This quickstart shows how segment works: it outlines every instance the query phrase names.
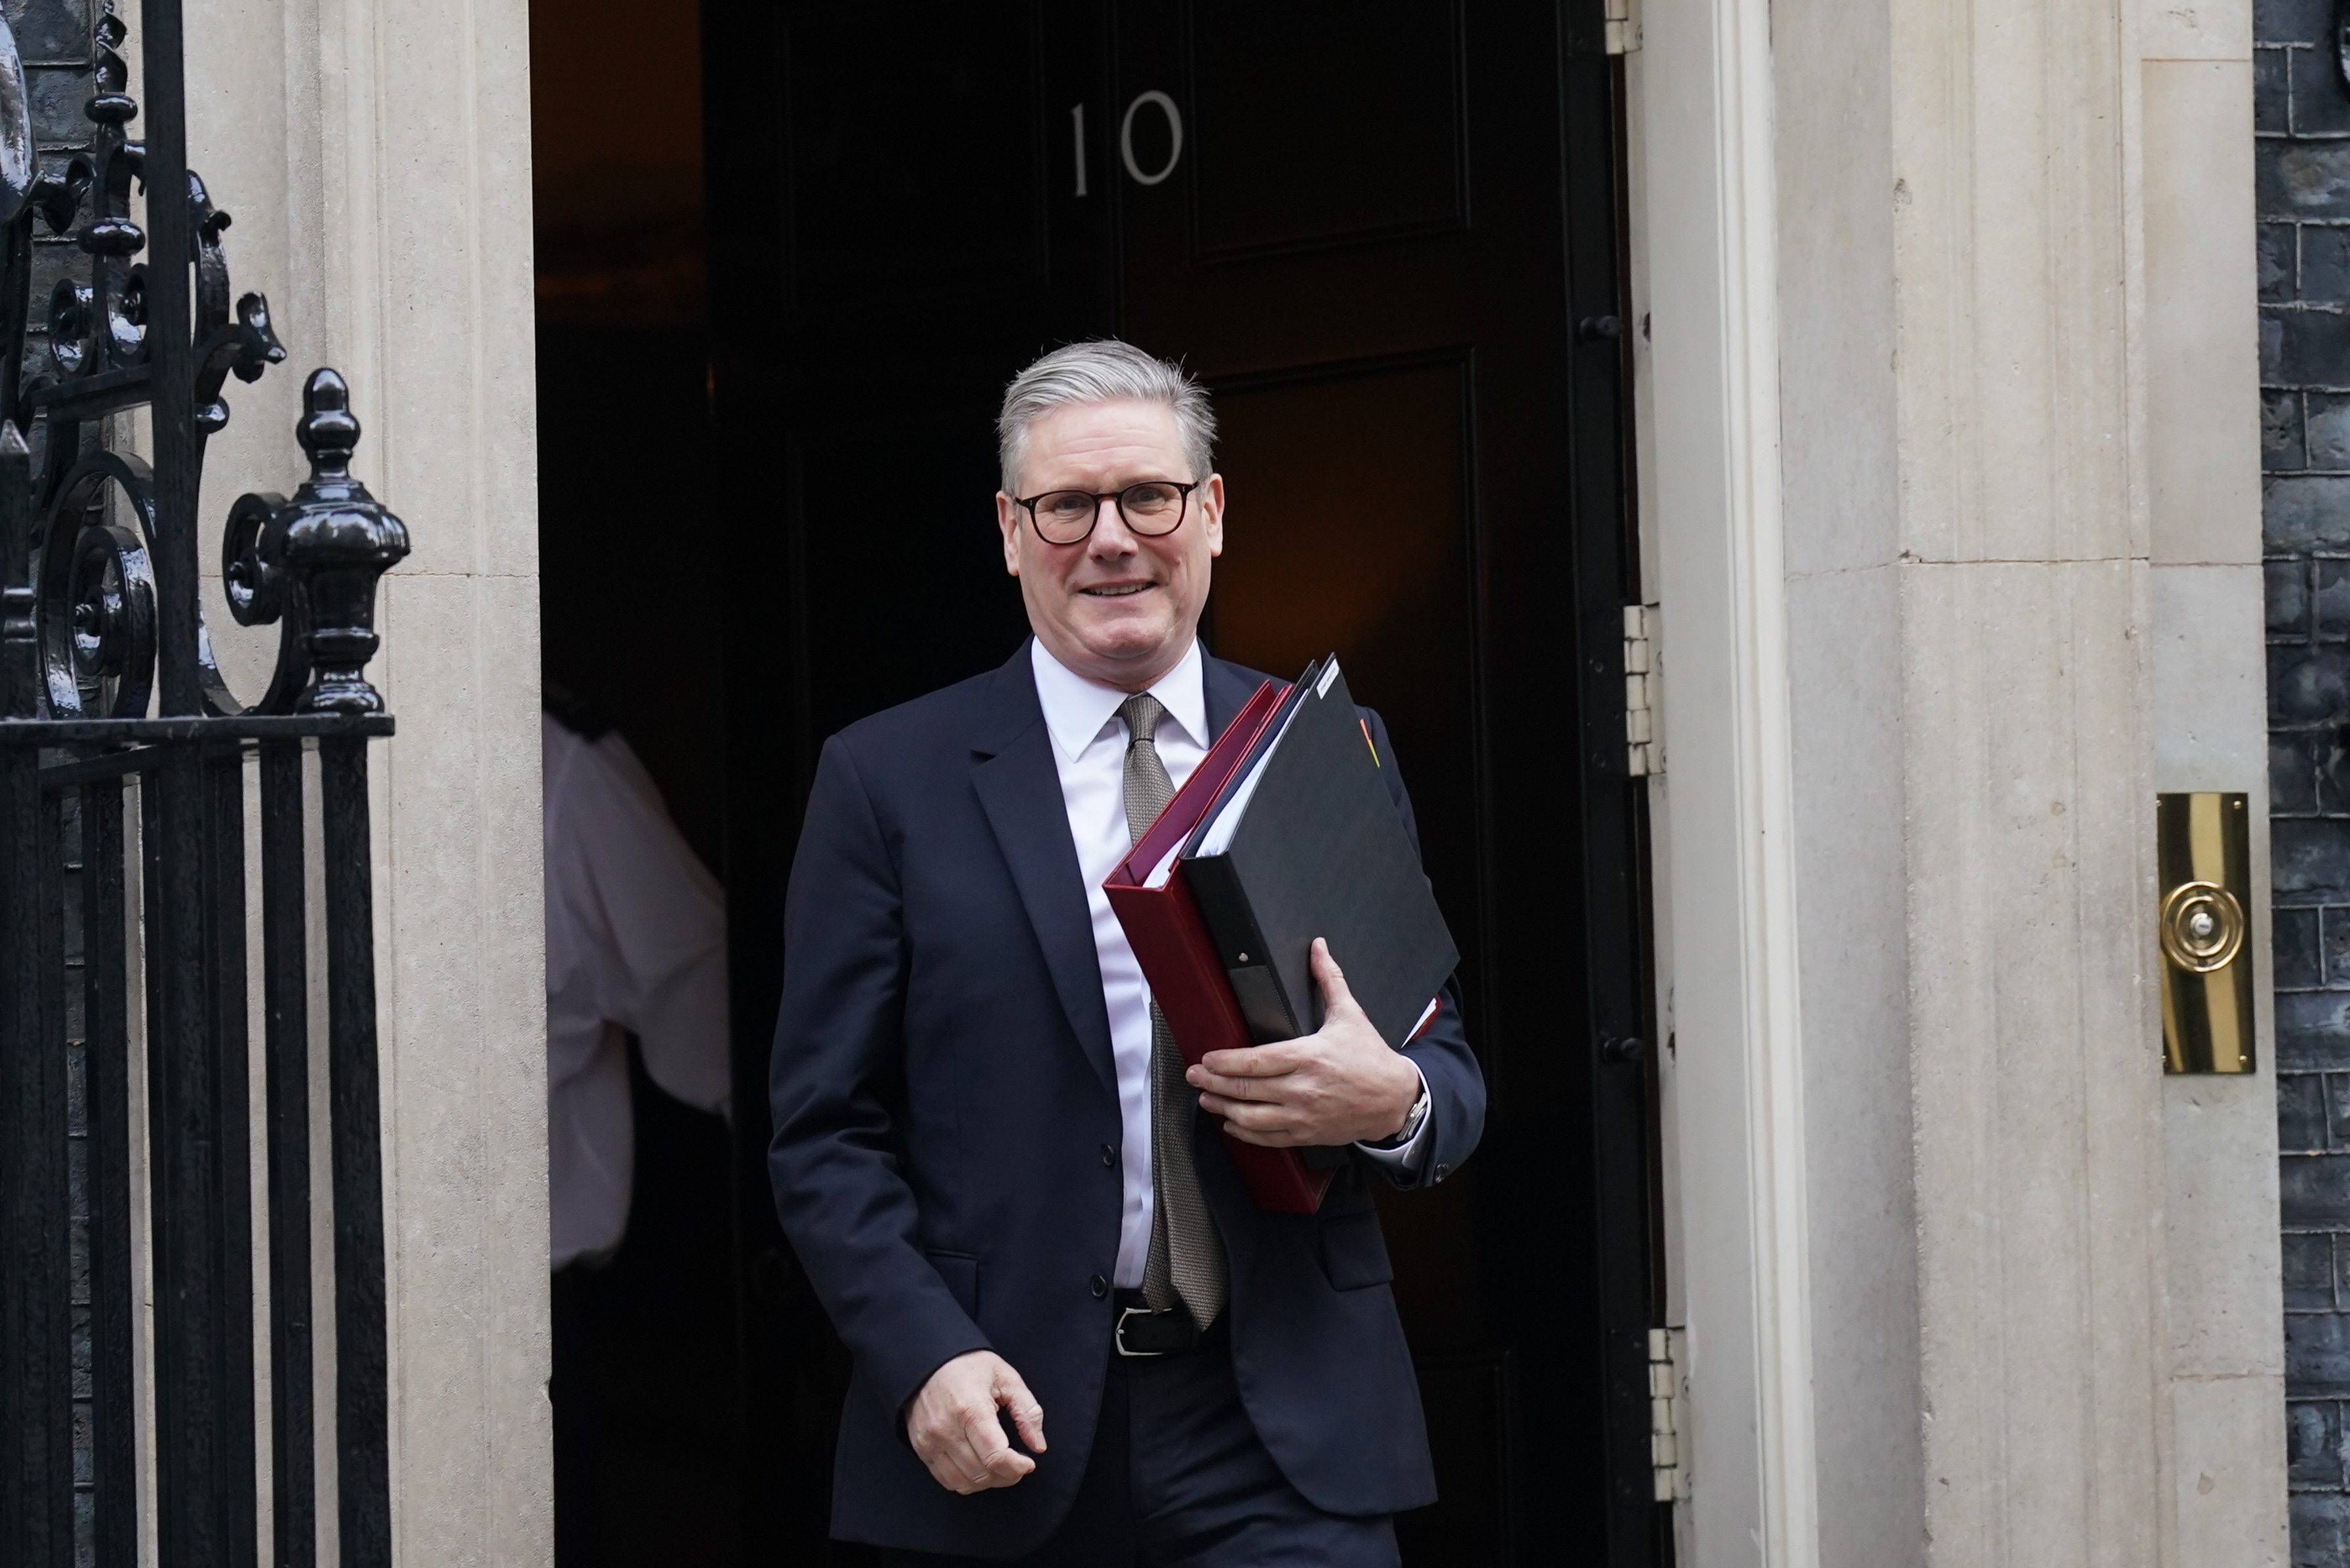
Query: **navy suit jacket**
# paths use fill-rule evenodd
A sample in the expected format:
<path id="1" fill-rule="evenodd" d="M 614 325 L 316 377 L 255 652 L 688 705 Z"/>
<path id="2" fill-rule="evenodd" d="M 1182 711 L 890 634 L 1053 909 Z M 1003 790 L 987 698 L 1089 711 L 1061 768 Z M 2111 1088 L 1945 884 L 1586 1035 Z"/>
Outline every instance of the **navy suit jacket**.
<path id="1" fill-rule="evenodd" d="M 837 1452 L 833 1529 L 837 1537 L 931 1552 L 1011 1556 L 1041 1544 L 1068 1511 L 1090 1451 L 1109 1356 L 1114 1306 L 1096 1286 L 1114 1272 L 1121 1210 L 1121 1119 L 1107 1019 L 1087 899 L 1026 645 L 1003 668 L 862 721 L 829 740 L 819 761 L 789 887 L 784 992 L 773 1059 L 771 1174 L 783 1227 L 855 1360 Z M 1367 1182 L 1386 1173 L 1360 1158 L 1340 1171 L 1316 1216 L 1261 1212 L 1244 1189 L 1214 1118 L 1195 1115 L 1198 1168 L 1229 1256 L 1231 1348 L 1246 1413 L 1284 1475 L 1314 1504 L 1336 1514 L 1378 1514 L 1425 1504 L 1436 1496 L 1413 1367 L 1392 1299 L 1388 1259 Z M 1048 1447 L 1035 1472 L 1010 1488 L 958 1497 L 932 1480 L 903 1435 L 901 1410 L 942 1363 L 986 1347 L 1017 1368 L 1043 1407 Z M 1418 1180 L 1440 1179 L 1467 1158 L 1482 1131 L 1485 1091 L 1449 987 L 1445 1007 L 1409 1048 L 1432 1097 Z M 1203 674 L 1209 722 L 1220 732 L 1263 678 L 1211 658 Z M 1367 710 L 1405 825 L 1413 819 L 1383 727 Z"/>

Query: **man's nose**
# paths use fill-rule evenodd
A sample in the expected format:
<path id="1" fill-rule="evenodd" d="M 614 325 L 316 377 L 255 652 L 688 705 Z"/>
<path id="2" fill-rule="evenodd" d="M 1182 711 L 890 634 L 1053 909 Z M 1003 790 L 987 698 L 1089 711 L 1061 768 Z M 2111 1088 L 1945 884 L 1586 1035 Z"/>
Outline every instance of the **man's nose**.
<path id="1" fill-rule="evenodd" d="M 1096 525 L 1088 539 L 1089 552 L 1097 556 L 1134 554 L 1139 547 L 1128 525 L 1115 495 L 1098 498 Z"/>

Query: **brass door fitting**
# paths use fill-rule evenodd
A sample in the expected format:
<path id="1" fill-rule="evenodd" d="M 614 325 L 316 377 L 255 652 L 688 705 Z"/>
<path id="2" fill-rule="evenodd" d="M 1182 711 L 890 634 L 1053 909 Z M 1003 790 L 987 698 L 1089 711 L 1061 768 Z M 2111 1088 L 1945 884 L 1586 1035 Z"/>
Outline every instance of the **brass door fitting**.
<path id="1" fill-rule="evenodd" d="M 2243 793 L 2160 794 L 2158 797 L 2158 851 L 2160 888 L 2157 934 L 2163 957 L 2161 994 L 2166 1072 L 2248 1074 L 2254 1069 L 2253 968 L 2249 949 L 2251 894 L 2248 796 Z"/>

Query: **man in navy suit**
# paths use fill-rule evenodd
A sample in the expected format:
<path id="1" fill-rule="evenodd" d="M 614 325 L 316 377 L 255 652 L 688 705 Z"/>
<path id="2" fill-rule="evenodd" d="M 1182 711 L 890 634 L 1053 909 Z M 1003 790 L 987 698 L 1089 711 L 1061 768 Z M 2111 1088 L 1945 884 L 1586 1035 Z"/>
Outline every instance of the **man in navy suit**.
<path id="1" fill-rule="evenodd" d="M 1088 1568 L 1394 1564 L 1393 1513 L 1435 1498 L 1421 1412 L 1369 1185 L 1440 1182 L 1468 1157 L 1482 1132 L 1484 1089 L 1450 986 L 1433 1022 L 1409 1044 L 1382 1040 L 1350 997 L 1335 955 L 1315 944 L 1326 1022 L 1314 1035 L 1181 1063 L 1099 885 L 1263 678 L 1204 654 L 1194 633 L 1222 545 L 1224 500 L 1206 395 L 1178 369 L 1115 341 L 1054 351 L 1012 382 L 999 423 L 1004 490 L 995 497 L 1007 570 L 1019 578 L 1034 635 L 1003 667 L 860 722 L 827 742 L 814 783 L 789 890 L 785 989 L 773 1061 L 771 1174 L 783 1225 L 855 1360 L 837 1452 L 833 1532 L 910 1565 L 980 1558 Z M 1316 1215 L 1272 1214 L 1253 1206 L 1224 1139 L 1348 1150 Z M 1384 772 L 1408 829 L 1412 811 L 1393 764 Z M 1377 714 L 1365 713 L 1382 757 L 1395 755 Z"/>

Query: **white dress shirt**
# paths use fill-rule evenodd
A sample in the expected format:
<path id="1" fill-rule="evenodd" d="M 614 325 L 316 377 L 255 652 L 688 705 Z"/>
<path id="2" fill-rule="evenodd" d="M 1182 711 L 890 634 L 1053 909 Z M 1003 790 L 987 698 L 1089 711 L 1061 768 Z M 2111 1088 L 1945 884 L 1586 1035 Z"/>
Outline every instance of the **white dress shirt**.
<path id="1" fill-rule="evenodd" d="M 661 1089 L 700 1110 L 723 1112 L 730 1096 L 724 894 L 677 830 L 650 777 L 617 732 L 592 742 L 549 717 L 542 717 L 551 1265 L 607 1257 L 619 1247 L 628 1224 L 633 1172 L 633 1127 L 625 1035 L 636 1033 L 648 1075 Z"/>
<path id="2" fill-rule="evenodd" d="M 1124 805 L 1124 761 L 1128 737 L 1118 710 L 1130 694 L 1075 674 L 1055 659 L 1040 639 L 1031 639 L 1032 662 L 1038 696 L 1053 747 L 1074 846 L 1086 888 L 1107 1014 L 1124 1131 L 1122 1145 L 1123 1209 L 1114 1283 L 1126 1290 L 1141 1284 L 1152 1226 L 1149 992 L 1138 961 L 1101 886 L 1132 846 Z M 1196 639 L 1177 666 L 1147 690 L 1167 711 L 1152 738 L 1170 781 L 1180 791 L 1211 743 L 1205 705 L 1202 653 Z M 1421 1141 L 1418 1137 L 1394 1150 L 1357 1145 L 1376 1159 L 1413 1169 Z"/>

